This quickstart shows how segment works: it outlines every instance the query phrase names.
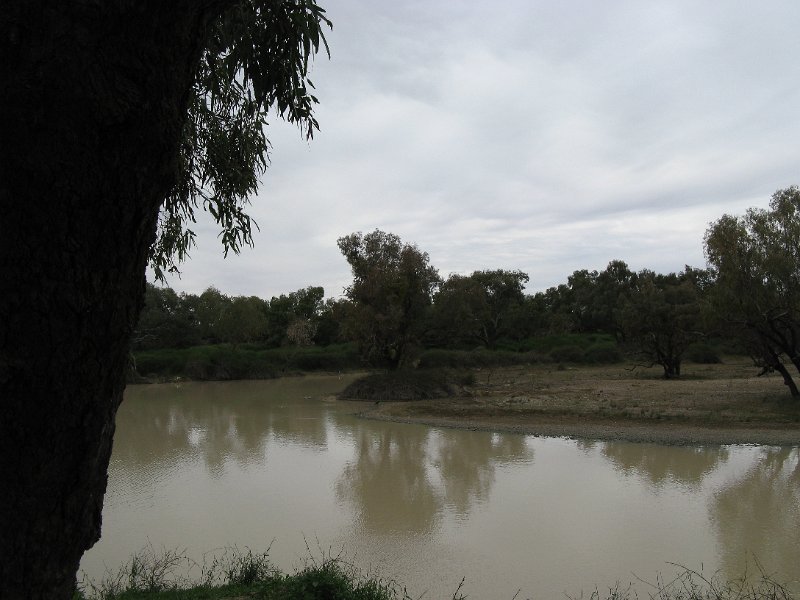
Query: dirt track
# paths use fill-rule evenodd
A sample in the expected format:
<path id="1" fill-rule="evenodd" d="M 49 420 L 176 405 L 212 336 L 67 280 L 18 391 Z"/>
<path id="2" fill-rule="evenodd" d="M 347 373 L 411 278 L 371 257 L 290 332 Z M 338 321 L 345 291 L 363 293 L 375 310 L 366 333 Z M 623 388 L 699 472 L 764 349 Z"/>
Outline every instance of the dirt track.
<path id="1" fill-rule="evenodd" d="M 729 359 L 722 365 L 686 365 L 681 380 L 661 380 L 658 369 L 636 369 L 631 371 L 629 366 L 587 367 L 559 369 L 552 365 L 475 371 L 475 384 L 460 388 L 456 397 L 446 399 L 380 404 L 360 413 L 366 418 L 423 423 L 440 426 L 523 433 L 537 435 L 690 445 L 739 443 L 800 446 L 800 402 L 790 397 L 779 376 L 756 377 L 757 370 L 745 359 Z"/>

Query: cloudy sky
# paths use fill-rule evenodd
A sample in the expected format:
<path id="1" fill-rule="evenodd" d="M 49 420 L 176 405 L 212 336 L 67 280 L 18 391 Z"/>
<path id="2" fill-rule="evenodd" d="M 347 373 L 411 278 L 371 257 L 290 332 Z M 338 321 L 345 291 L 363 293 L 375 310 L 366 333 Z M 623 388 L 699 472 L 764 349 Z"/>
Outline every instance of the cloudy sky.
<path id="1" fill-rule="evenodd" d="M 322 131 L 308 144 L 294 128 L 272 120 L 272 161 L 250 212 L 260 226 L 253 248 L 224 260 L 214 227 L 206 221 L 197 224 L 199 246 L 170 285 L 177 290 L 198 293 L 212 283 L 226 294 L 272 296 L 312 285 L 324 285 L 327 296 L 339 296 L 350 280 L 349 267 L 337 249 L 336 239 L 355 231 L 387 230 L 427 252 L 442 276 L 482 269 L 521 269 L 530 275 L 529 293 L 562 283 L 575 269 L 603 269 L 611 259 L 624 259 L 633 270 L 679 271 L 684 265 L 703 266 L 702 238 L 708 223 L 725 213 L 739 214 L 751 206 L 766 206 L 773 191 L 800 182 L 800 3 L 795 0 L 724 1 L 510 0 L 500 3 L 470 0 L 321 0 L 335 26 L 328 36 L 332 59 L 317 58 L 312 76 L 321 102 L 317 113 Z"/>

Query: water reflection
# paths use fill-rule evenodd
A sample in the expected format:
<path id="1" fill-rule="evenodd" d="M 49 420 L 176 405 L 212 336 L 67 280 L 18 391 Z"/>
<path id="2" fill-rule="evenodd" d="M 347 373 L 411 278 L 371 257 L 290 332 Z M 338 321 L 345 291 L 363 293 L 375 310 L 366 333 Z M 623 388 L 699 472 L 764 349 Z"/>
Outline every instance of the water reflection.
<path id="1" fill-rule="evenodd" d="M 714 470 L 720 463 L 728 459 L 728 448 L 723 446 L 712 446 L 700 447 L 678 446 L 665 447 L 646 444 L 614 443 L 602 443 L 602 454 L 611 461 L 617 470 L 627 476 L 634 474 L 645 478 L 653 485 L 657 487 L 669 482 L 677 482 L 687 485 L 699 485 L 705 476 Z"/>
<path id="2" fill-rule="evenodd" d="M 359 527 L 375 532 L 430 532 L 436 526 L 442 503 L 441 497 L 435 492 L 428 474 L 428 444 L 431 430 L 421 427 L 403 427 L 392 424 L 377 429 L 368 424 L 359 424 L 354 431 L 356 459 L 346 465 L 336 485 L 337 496 L 352 503 L 356 510 L 356 522 Z"/>
<path id="3" fill-rule="evenodd" d="M 120 422 L 115 438 L 112 468 L 128 477 L 154 480 L 194 460 L 202 460 L 209 475 L 216 478 L 222 477 L 228 462 L 244 467 L 265 462 L 271 439 L 282 445 L 295 444 L 324 451 L 329 444 L 327 422 L 336 413 L 320 408 L 320 396 L 327 395 L 348 383 L 348 379 L 299 378 L 291 380 L 150 385 L 130 387 L 116 419 Z"/>
<path id="4" fill-rule="evenodd" d="M 463 435 L 453 435 L 449 431 L 447 435 L 437 435 L 434 439 L 433 460 L 441 475 L 444 491 L 445 501 L 459 514 L 465 516 L 471 511 L 474 505 L 487 502 L 495 477 L 496 468 L 501 465 L 513 462 L 530 462 L 533 458 L 533 451 L 528 445 L 525 437 L 520 435 L 496 434 L 481 432 L 470 432 Z"/>
<path id="5" fill-rule="evenodd" d="M 558 440 L 359 420 L 349 414 L 364 407 L 320 400 L 348 384 L 347 378 L 300 378 L 291 380 L 133 387 L 120 409 L 105 510 L 103 539 L 87 556 L 83 567 L 102 571 L 103 562 L 120 564 L 149 540 L 156 546 L 187 547 L 199 552 L 230 544 L 264 549 L 275 539 L 271 556 L 280 568 L 290 569 L 307 554 L 304 537 L 367 559 L 363 567 L 379 566 L 421 592 L 430 588 L 430 597 L 450 596 L 458 581 L 435 589 L 443 573 L 469 576 L 471 597 L 493 597 L 504 584 L 524 588 L 526 596 L 555 597 L 628 577 L 632 571 L 643 576 L 663 571 L 668 561 L 680 561 L 691 567 L 723 568 L 728 576 L 738 576 L 742 559 L 755 554 L 769 570 L 783 571 L 788 579 L 800 577 L 800 469 L 797 449 L 738 447 L 666 447 L 642 444 Z"/>
<path id="6" fill-rule="evenodd" d="M 713 495 L 710 510 L 722 553 L 722 566 L 726 573 L 739 574 L 745 561 L 752 563 L 755 559 L 770 570 L 776 570 L 781 578 L 798 577 L 797 569 L 800 564 L 800 450 L 796 448 L 755 448 L 756 458 L 745 472 L 740 474 Z"/>
<path id="7" fill-rule="evenodd" d="M 421 426 L 366 423 L 355 424 L 356 451 L 354 460 L 346 465 L 336 487 L 338 498 L 350 502 L 355 509 L 357 526 L 372 533 L 389 532 L 423 533 L 435 530 L 444 511 L 466 517 L 475 505 L 488 501 L 497 466 L 507 463 L 532 460 L 532 453 L 524 436 L 448 430 L 444 432 Z"/>

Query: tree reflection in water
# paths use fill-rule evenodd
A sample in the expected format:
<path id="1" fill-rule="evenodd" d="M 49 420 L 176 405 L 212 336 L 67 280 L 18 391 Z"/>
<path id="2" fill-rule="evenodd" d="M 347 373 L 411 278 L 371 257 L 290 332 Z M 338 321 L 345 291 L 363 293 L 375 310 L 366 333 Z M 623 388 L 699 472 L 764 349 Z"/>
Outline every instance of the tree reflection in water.
<path id="1" fill-rule="evenodd" d="M 656 446 L 648 444 L 626 443 L 603 443 L 602 454 L 611 461 L 616 470 L 626 475 L 636 474 L 647 479 L 652 485 L 659 486 L 669 482 L 675 482 L 687 485 L 697 486 L 702 483 L 705 476 L 711 472 L 722 462 L 727 460 L 729 453 L 727 448 L 723 446 L 697 447 L 689 446 Z"/>
<path id="2" fill-rule="evenodd" d="M 116 432 L 113 463 L 121 473 L 143 475 L 148 482 L 158 473 L 171 471 L 175 465 L 201 458 L 211 476 L 217 478 L 224 473 L 226 461 L 242 467 L 264 463 L 271 437 L 283 444 L 292 444 L 324 450 L 328 446 L 327 412 L 320 410 L 316 379 L 298 379 L 283 381 L 244 381 L 217 383 L 164 384 L 130 387 L 127 393 L 131 398 L 120 407 L 117 420 L 126 424 Z"/>
<path id="3" fill-rule="evenodd" d="M 449 431 L 444 435 L 429 427 L 386 423 L 356 424 L 356 459 L 346 466 L 336 485 L 337 497 L 351 503 L 355 509 L 357 526 L 372 533 L 404 532 L 409 533 L 427 533 L 437 528 L 444 512 L 453 512 L 460 516 L 467 516 L 475 504 L 487 501 L 494 480 L 495 470 L 499 464 L 532 458 L 524 436 L 508 434 L 504 435 L 481 432 Z"/>
<path id="4" fill-rule="evenodd" d="M 721 554 L 721 567 L 726 574 L 740 574 L 744 562 L 749 562 L 751 571 L 755 561 L 764 566 L 771 575 L 774 571 L 778 581 L 797 576 L 797 567 L 800 563 L 800 448 L 775 448 L 763 447 L 758 449 L 759 457 L 743 475 L 716 493 L 710 506 L 711 518 L 717 532 Z"/>

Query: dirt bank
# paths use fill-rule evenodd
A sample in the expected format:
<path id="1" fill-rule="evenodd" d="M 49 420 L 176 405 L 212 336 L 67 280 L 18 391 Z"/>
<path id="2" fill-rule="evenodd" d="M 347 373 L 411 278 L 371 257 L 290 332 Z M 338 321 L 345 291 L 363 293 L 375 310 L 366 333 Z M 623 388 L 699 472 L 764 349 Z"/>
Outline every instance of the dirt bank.
<path id="1" fill-rule="evenodd" d="M 757 371 L 747 359 L 728 359 L 722 365 L 686 365 L 681 380 L 662 380 L 658 369 L 638 368 L 632 371 L 628 366 L 559 368 L 551 366 L 518 367 L 475 371 L 475 383 L 461 387 L 461 393 L 453 398 L 372 405 L 360 414 L 365 418 L 422 423 L 438 426 L 521 433 L 525 434 L 688 445 L 703 444 L 733 444 L 800 445 L 800 403 L 789 396 L 778 376 L 756 377 Z"/>

